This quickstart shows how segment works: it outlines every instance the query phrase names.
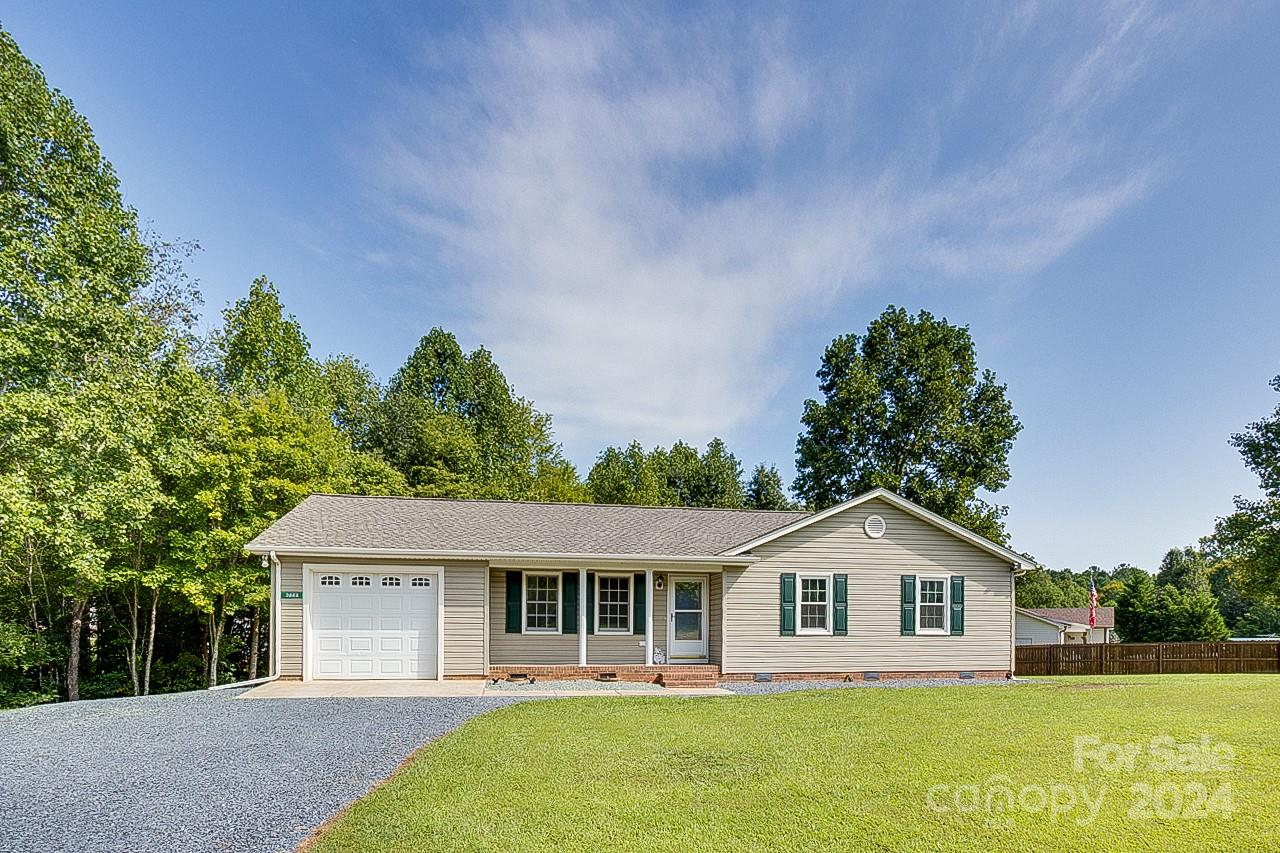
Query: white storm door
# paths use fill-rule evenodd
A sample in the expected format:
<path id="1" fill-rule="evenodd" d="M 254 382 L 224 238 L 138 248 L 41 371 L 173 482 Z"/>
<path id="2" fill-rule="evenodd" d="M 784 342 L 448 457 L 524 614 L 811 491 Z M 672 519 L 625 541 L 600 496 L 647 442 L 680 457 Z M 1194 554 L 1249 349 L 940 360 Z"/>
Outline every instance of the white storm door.
<path id="1" fill-rule="evenodd" d="M 310 653 L 313 679 L 434 679 L 437 675 L 438 576 L 433 572 L 371 570 L 363 572 L 313 570 L 312 583 Z"/>
<path id="2" fill-rule="evenodd" d="M 669 606 L 669 626 L 668 661 L 672 663 L 687 663 L 706 662 L 708 655 L 707 622 L 707 577 L 689 576 L 671 576 L 671 588 L 668 596 Z"/>

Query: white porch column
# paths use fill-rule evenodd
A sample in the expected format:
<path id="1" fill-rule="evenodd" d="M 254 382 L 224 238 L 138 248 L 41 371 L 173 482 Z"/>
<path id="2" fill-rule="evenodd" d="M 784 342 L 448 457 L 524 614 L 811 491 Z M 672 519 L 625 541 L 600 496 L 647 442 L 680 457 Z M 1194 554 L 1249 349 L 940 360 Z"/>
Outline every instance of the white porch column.
<path id="1" fill-rule="evenodd" d="M 648 567 L 645 571 L 646 621 L 644 627 L 645 647 L 645 666 L 653 666 L 653 625 L 655 616 L 654 607 L 653 569 Z"/>
<path id="2" fill-rule="evenodd" d="M 587 633 L 586 629 L 587 621 L 587 572 L 585 568 L 580 568 L 578 588 L 579 598 L 577 631 L 578 635 L 578 648 L 579 666 L 585 667 L 587 663 Z"/>

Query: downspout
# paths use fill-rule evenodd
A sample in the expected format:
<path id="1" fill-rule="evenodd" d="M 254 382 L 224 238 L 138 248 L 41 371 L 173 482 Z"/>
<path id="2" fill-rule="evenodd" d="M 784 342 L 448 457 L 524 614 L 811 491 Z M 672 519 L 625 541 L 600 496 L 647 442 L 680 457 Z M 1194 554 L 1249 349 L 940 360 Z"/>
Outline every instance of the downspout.
<path id="1" fill-rule="evenodd" d="M 269 553 L 270 579 L 270 599 L 269 618 L 270 634 L 269 638 L 270 658 L 270 671 L 268 676 L 255 679 L 211 686 L 208 690 L 220 690 L 250 687 L 278 680 L 280 671 L 279 660 L 279 609 L 278 605 L 279 591 L 280 562 L 274 550 Z"/>

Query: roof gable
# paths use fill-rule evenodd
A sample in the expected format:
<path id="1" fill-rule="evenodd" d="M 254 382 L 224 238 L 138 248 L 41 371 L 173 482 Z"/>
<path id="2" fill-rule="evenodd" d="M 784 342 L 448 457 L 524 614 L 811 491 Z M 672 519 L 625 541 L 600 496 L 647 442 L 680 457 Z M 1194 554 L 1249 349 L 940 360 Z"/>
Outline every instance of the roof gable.
<path id="1" fill-rule="evenodd" d="M 913 516 L 985 551 L 1008 561 L 1018 568 L 1030 568 L 1036 565 L 1033 560 L 985 538 L 884 488 L 877 488 L 822 511 L 810 514 L 724 551 L 723 556 L 740 556 L 755 548 L 875 499 L 879 499 Z"/>

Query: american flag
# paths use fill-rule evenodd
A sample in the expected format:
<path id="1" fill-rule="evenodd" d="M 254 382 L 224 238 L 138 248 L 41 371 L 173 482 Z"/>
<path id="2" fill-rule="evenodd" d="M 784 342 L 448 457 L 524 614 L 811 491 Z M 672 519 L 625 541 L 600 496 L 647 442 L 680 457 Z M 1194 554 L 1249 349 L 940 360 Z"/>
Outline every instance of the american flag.
<path id="1" fill-rule="evenodd" d="M 1089 622 L 1091 628 L 1096 627 L 1096 611 L 1098 604 L 1098 595 L 1094 581 L 1091 577 L 1090 587 Z"/>

